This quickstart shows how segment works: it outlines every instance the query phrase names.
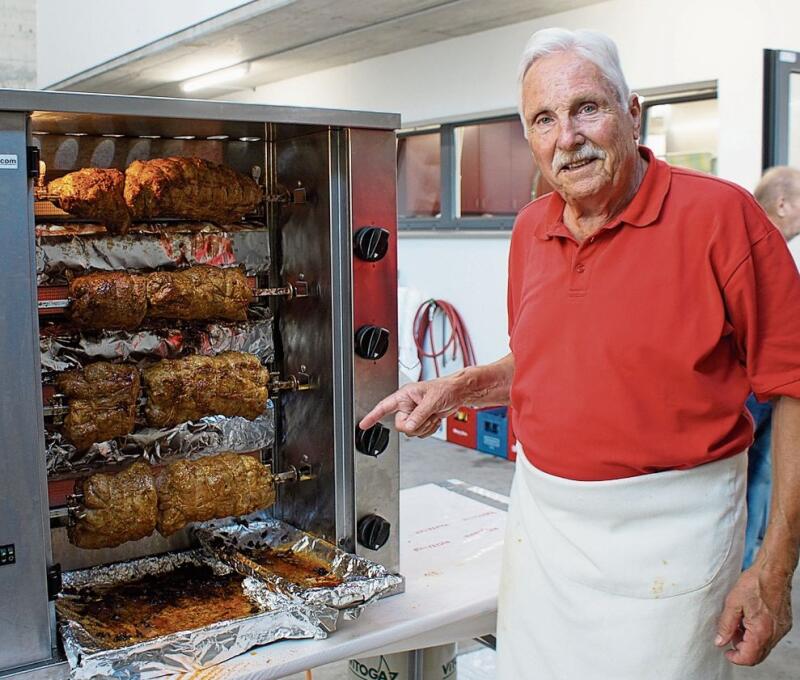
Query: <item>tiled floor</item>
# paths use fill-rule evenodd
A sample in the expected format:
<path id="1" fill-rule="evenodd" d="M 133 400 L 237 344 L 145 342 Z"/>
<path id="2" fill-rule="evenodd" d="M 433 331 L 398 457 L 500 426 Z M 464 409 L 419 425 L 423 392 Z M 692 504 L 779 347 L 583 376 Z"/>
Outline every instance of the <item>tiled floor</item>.
<path id="1" fill-rule="evenodd" d="M 401 445 L 401 488 L 454 478 L 503 494 L 509 493 L 513 471 L 513 464 L 495 457 L 475 452 L 434 439 L 420 440 L 410 440 L 403 438 Z M 795 628 L 777 647 L 764 663 L 754 668 L 735 668 L 734 680 L 800 680 L 800 579 L 796 575 L 794 591 Z M 494 680 L 494 652 L 471 641 L 461 641 L 459 645 L 458 680 Z M 346 661 L 311 670 L 312 680 L 356 680 L 349 672 Z M 289 680 L 308 680 L 305 674 L 290 675 Z M 686 680 L 706 680 L 702 679 L 686 678 Z"/>

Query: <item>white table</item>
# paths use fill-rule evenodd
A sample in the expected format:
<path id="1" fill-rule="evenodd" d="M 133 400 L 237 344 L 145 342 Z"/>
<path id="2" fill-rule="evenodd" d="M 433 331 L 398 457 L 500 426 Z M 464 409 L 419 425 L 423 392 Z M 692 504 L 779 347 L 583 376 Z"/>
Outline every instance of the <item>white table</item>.
<path id="1" fill-rule="evenodd" d="M 432 647 L 461 639 L 474 638 L 494 633 L 501 558 L 508 498 L 452 480 L 444 485 L 429 484 L 400 491 L 400 571 L 406 579 L 406 592 L 385 599 L 366 609 L 356 621 L 340 621 L 337 631 L 324 640 L 285 641 L 257 648 L 217 666 L 191 674 L 191 678 L 249 680 L 279 678 L 340 660 Z"/>

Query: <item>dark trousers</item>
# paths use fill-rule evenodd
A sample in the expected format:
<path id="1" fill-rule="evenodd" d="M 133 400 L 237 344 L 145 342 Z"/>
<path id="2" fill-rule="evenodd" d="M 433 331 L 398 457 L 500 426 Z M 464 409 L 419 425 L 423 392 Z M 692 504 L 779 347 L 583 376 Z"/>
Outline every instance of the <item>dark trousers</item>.
<path id="1" fill-rule="evenodd" d="M 771 491 L 771 478 L 772 474 L 771 453 L 772 404 L 769 402 L 760 404 L 752 393 L 745 404 L 753 417 L 755 425 L 755 436 L 754 441 L 748 452 L 747 510 L 748 510 L 743 568 L 751 566 L 763 539 L 768 520 Z"/>

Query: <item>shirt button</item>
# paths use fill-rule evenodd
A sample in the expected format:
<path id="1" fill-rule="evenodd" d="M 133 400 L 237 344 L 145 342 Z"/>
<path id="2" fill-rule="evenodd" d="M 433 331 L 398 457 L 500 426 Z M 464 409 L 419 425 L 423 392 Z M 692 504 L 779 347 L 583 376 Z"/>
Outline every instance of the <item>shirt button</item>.
<path id="1" fill-rule="evenodd" d="M 583 273 L 585 270 L 585 265 L 581 263 L 580 263 L 576 265 L 575 270 L 575 271 L 579 273 Z"/>

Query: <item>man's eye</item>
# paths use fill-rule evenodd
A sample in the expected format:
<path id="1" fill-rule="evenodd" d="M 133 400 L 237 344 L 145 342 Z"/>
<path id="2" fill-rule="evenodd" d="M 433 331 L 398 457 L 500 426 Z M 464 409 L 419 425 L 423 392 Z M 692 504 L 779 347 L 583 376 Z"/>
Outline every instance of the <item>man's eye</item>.
<path id="1" fill-rule="evenodd" d="M 579 110 L 580 113 L 589 114 L 595 113 L 599 110 L 596 104 L 590 103 L 586 103 L 581 106 Z"/>
<path id="2" fill-rule="evenodd" d="M 537 117 L 534 121 L 534 125 L 539 126 L 539 127 L 548 125 L 552 122 L 552 118 L 546 115 L 542 115 Z"/>

